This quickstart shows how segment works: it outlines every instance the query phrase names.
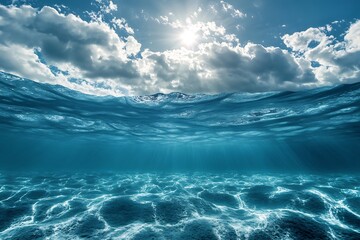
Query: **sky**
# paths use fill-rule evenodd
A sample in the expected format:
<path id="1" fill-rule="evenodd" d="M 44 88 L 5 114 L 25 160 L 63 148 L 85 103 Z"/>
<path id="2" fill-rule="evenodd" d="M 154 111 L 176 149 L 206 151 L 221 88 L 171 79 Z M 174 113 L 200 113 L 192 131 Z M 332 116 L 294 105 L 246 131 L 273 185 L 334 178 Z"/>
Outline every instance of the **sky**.
<path id="1" fill-rule="evenodd" d="M 280 91 L 289 90 L 293 91 L 331 85 L 359 82 L 360 76 L 360 0 L 320 0 L 316 1 L 304 0 L 260 0 L 214 1 L 184 0 L 180 1 L 160 0 L 153 1 L 145 0 L 125 0 L 59 1 L 55 0 L 41 1 L 14 1 L 0 0 L 0 70 L 39 82 L 62 85 L 69 88 L 89 94 L 122 96 L 127 95 L 144 95 L 158 93 L 181 92 L 191 94 L 204 93 Z"/>

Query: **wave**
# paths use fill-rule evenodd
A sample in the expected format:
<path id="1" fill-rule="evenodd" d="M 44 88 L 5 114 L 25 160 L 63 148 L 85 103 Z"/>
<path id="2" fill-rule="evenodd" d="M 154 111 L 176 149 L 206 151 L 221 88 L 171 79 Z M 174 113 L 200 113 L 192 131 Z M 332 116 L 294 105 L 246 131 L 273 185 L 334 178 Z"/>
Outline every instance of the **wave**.
<path id="1" fill-rule="evenodd" d="M 115 97 L 108 96 L 102 97 L 83 94 L 58 85 L 42 84 L 6 73 L 0 71 L 0 128 L 19 132 L 66 134 L 93 137 L 100 135 L 106 137 L 124 139 L 132 141 L 167 141 L 188 142 L 201 141 L 208 142 L 220 140 L 228 140 L 269 138 L 284 139 L 302 136 L 320 135 L 325 136 L 347 136 L 359 139 L 360 133 L 360 83 L 293 92 L 237 93 L 226 93 L 214 95 L 198 94 L 190 95 L 182 93 L 158 94 L 143 96 Z"/>
<path id="2" fill-rule="evenodd" d="M 223 93 L 214 95 L 177 93 L 122 97 L 103 97 L 88 95 L 56 85 L 43 84 L 0 72 L 0 170 L 0 217 L 0 239 L 76 239 L 81 238 L 104 239 L 302 239 L 360 239 L 360 193 L 358 172 L 360 168 L 360 83 L 293 92 Z"/>

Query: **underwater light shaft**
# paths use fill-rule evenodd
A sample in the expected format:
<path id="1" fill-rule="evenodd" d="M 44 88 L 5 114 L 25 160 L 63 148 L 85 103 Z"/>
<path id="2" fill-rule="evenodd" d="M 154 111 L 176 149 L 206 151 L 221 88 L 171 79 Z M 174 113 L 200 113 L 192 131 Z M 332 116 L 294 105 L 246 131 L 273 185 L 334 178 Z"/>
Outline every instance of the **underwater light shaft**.
<path id="1" fill-rule="evenodd" d="M 0 135 L 1 166 L 5 168 L 22 168 L 26 166 L 32 168 L 96 168 L 126 170 L 253 170 L 334 170 L 356 170 L 360 169 L 360 102 L 360 83 L 295 92 L 238 93 L 211 95 L 189 95 L 178 93 L 128 97 L 97 97 L 73 91 L 58 85 L 41 84 L 5 73 L 0 73 Z"/>

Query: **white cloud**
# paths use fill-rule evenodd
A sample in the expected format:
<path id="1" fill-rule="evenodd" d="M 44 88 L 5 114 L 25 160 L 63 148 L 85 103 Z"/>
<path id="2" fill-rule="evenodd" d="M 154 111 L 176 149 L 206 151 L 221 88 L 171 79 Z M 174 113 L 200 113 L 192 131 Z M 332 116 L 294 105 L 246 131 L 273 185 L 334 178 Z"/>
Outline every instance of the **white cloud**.
<path id="1" fill-rule="evenodd" d="M 358 20 L 353 24 L 351 25 L 344 38 L 346 42 L 347 46 L 347 50 L 350 52 L 353 52 L 360 51 L 360 20 Z"/>
<path id="2" fill-rule="evenodd" d="M 133 35 L 134 34 L 134 30 L 130 27 L 124 18 L 118 18 L 114 17 L 111 21 L 111 23 L 113 23 L 114 28 L 123 29 L 129 34 Z"/>
<path id="3" fill-rule="evenodd" d="M 13 72 L 19 75 L 23 76 L 27 76 L 32 79 L 39 79 L 46 80 L 55 81 L 55 77 L 47 66 L 40 61 L 38 56 L 35 54 L 34 49 L 30 49 L 25 46 L 16 44 L 10 44 L 12 43 L 6 45 L 1 43 L 0 48 L 0 68 L 9 72 Z"/>
<path id="4" fill-rule="evenodd" d="M 111 0 L 110 1 L 104 0 L 96 0 L 96 1 L 99 5 L 101 12 L 108 13 L 110 13 L 114 11 L 117 11 L 118 7 L 117 4 L 116 4 Z"/>
<path id="5" fill-rule="evenodd" d="M 107 9 L 105 9 L 109 12 L 113 11 L 117 11 L 117 5 L 112 2 L 114 1 L 109 1 L 109 4 Z"/>
<path id="6" fill-rule="evenodd" d="M 290 54 L 286 51 L 276 48 L 266 48 L 261 45 L 249 43 L 243 47 L 235 46 L 224 42 L 222 43 L 213 43 L 201 44 L 198 50 L 194 51 L 183 49 L 161 52 L 155 52 L 147 51 L 143 56 L 144 65 L 148 66 L 148 72 L 143 75 L 153 81 L 152 91 L 160 91 L 164 92 L 179 91 L 184 91 L 189 93 L 208 92 L 258 91 L 281 89 L 296 89 L 307 83 L 312 83 L 316 80 L 306 64 L 300 63 Z"/>
<path id="7" fill-rule="evenodd" d="M 69 77 L 84 79 L 91 85 L 101 82 L 110 86 L 116 83 L 117 89 L 113 89 L 116 93 L 120 88 L 125 95 L 131 90 L 131 86 L 139 75 L 134 62 L 129 57 L 138 53 L 141 45 L 132 37 L 128 37 L 126 41 L 122 40 L 109 25 L 102 22 L 87 22 L 72 14 L 65 15 L 58 12 L 54 9 L 49 7 L 44 7 L 40 10 L 24 5 L 20 7 L 11 6 L 7 7 L 0 5 L 0 16 L 2 20 L 0 27 L 0 41 L 2 56 L 7 56 L 8 60 L 1 61 L 0 69 L 6 71 L 39 81 L 57 83 L 68 85 L 63 74 L 50 74 L 49 65 L 55 66 L 63 72 L 67 72 Z M 41 63 L 36 54 L 31 53 L 38 49 L 47 65 Z M 10 58 L 26 64 L 18 64 L 17 68 L 10 64 Z"/>
<path id="8" fill-rule="evenodd" d="M 162 24 L 167 25 L 175 29 L 178 29 L 183 31 L 190 30 L 197 33 L 201 37 L 198 39 L 199 43 L 204 42 L 224 40 L 228 40 L 232 39 L 235 43 L 237 41 L 232 34 L 227 34 L 224 26 L 220 25 L 213 21 L 201 22 L 203 21 L 192 21 L 193 15 L 187 18 L 183 21 L 176 19 L 169 15 L 170 16 L 161 16 L 158 18 L 154 18 L 155 22 Z"/>
<path id="9" fill-rule="evenodd" d="M 246 14 L 235 8 L 234 7 L 234 6 L 224 1 L 220 1 L 221 4 L 223 9 L 225 12 L 229 12 L 230 13 L 232 17 L 237 18 L 242 18 L 246 17 Z"/>
<path id="10" fill-rule="evenodd" d="M 141 48 L 141 44 L 132 36 L 128 36 L 130 37 L 127 37 L 126 48 L 127 55 L 132 55 L 134 56 L 139 53 Z"/>
<path id="11" fill-rule="evenodd" d="M 317 66 L 312 67 L 316 77 L 321 84 L 342 83 L 358 81 L 360 77 L 360 36 L 360 21 L 357 21 L 350 26 L 344 37 L 344 41 L 340 41 L 336 39 L 331 35 L 328 35 L 328 27 L 310 28 L 304 31 L 291 34 L 292 35 L 287 34 L 282 37 L 286 46 L 292 49 L 297 55 L 300 58 L 310 62 L 315 62 Z"/>
<path id="12" fill-rule="evenodd" d="M 332 31 L 333 28 L 332 25 L 328 24 L 325 26 L 327 31 L 329 32 Z"/>
<path id="13" fill-rule="evenodd" d="M 194 28 L 200 39 L 196 47 L 187 49 L 179 46 L 177 49 L 160 52 L 155 52 L 148 49 L 141 50 L 141 44 L 133 35 L 119 36 L 111 26 L 115 25 L 131 34 L 132 30 L 123 18 L 115 18 L 108 24 L 99 17 L 87 22 L 72 14 L 63 14 L 50 7 L 39 9 L 24 5 L 20 7 L 12 6 L 7 7 L 0 5 L 0 70 L 16 74 L 36 81 L 60 84 L 76 90 L 97 95 L 148 94 L 177 91 L 189 93 L 205 92 L 209 93 L 247 91 L 292 90 L 343 82 L 350 82 L 360 79 L 360 58 L 359 21 L 353 23 L 345 34 L 343 42 L 330 35 L 327 28 L 310 28 L 304 31 L 284 35 L 282 38 L 289 50 L 276 47 L 266 47 L 260 44 L 249 43 L 241 45 L 236 35 L 230 33 L 221 25 L 213 21 L 202 21 L 192 18 L 182 21 L 175 19 L 174 14 L 158 18 L 158 22 L 180 30 Z M 53 68 L 61 70 L 54 73 Z M 231 9 L 227 4 L 227 12 Z"/>
<path id="14" fill-rule="evenodd" d="M 167 16 L 160 16 L 160 18 L 164 23 L 168 23 L 169 20 Z"/>
<path id="15" fill-rule="evenodd" d="M 302 53 L 307 51 L 312 48 L 308 45 L 313 42 L 317 44 L 318 46 L 323 47 L 327 45 L 332 41 L 331 36 L 330 37 L 326 35 L 326 33 L 322 30 L 318 28 L 310 28 L 305 31 L 300 32 L 296 32 L 290 35 L 288 34 L 284 35 L 282 38 L 287 47 L 288 47 L 295 51 L 302 52 Z"/>

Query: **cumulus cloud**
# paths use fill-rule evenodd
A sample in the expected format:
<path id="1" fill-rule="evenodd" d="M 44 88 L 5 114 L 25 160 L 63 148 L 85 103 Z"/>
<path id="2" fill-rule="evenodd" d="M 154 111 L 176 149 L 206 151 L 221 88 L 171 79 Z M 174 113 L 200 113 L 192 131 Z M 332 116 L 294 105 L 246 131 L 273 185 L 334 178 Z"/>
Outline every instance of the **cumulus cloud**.
<path id="1" fill-rule="evenodd" d="M 346 42 L 348 52 L 355 52 L 360 50 L 360 19 L 353 24 L 351 25 L 344 38 Z"/>
<path id="2" fill-rule="evenodd" d="M 360 75 L 360 40 L 359 36 L 360 32 L 360 21 L 358 20 L 350 26 L 344 37 L 343 41 L 337 39 L 333 36 L 329 34 L 329 27 L 311 28 L 304 31 L 291 34 L 285 34 L 282 38 L 287 47 L 289 48 L 297 54 L 298 58 L 313 63 L 313 71 L 319 84 L 340 83 L 348 83 L 356 81 L 359 81 Z"/>
<path id="3" fill-rule="evenodd" d="M 233 46 L 227 43 L 208 43 L 200 46 L 199 50 L 193 51 L 183 49 L 161 52 L 146 52 L 143 61 L 146 61 L 145 65 L 151 66 L 148 72 L 148 77 L 153 79 L 160 91 L 183 91 L 191 93 L 202 92 L 208 92 L 212 93 L 221 92 L 246 91 L 259 91 L 281 89 L 295 89 L 304 84 L 316 81 L 308 65 L 299 62 L 290 54 L 286 51 L 273 47 L 267 48 L 261 45 L 249 43 L 243 47 L 238 46 Z"/>
<path id="4" fill-rule="evenodd" d="M 192 28 L 201 36 L 197 46 L 190 48 L 181 47 L 166 51 L 153 51 L 149 49 L 142 49 L 141 43 L 134 37 L 124 18 L 115 18 L 107 24 L 102 18 L 95 18 L 88 22 L 73 14 L 63 14 L 50 7 L 39 9 L 24 5 L 19 7 L 0 5 L 0 70 L 12 73 L 38 81 L 60 84 L 83 92 L 100 95 L 134 95 L 178 91 L 188 93 L 210 93 L 248 91 L 293 90 L 342 82 L 352 82 L 359 78 L 359 64 L 360 54 L 359 33 L 360 25 L 359 21 L 352 24 L 341 41 L 331 36 L 329 27 L 311 28 L 304 31 L 284 35 L 282 39 L 288 49 L 282 49 L 278 47 L 266 47 L 260 44 L 251 43 L 241 44 L 236 35 L 228 33 L 224 26 L 212 20 L 203 22 L 194 17 L 182 21 L 174 19 L 173 15 L 158 17 L 158 22 L 180 30 Z M 128 32 L 124 36 L 118 36 L 114 27 L 122 28 Z M 230 6 L 224 3 L 228 11 L 232 11 Z"/>
<path id="5" fill-rule="evenodd" d="M 303 53 L 307 51 L 312 48 L 310 45 L 312 43 L 317 45 L 317 46 L 322 48 L 329 44 L 332 40 L 332 36 L 327 36 L 323 29 L 317 28 L 310 28 L 306 30 L 301 32 L 296 32 L 290 35 L 288 34 L 284 35 L 282 38 L 287 47 L 291 48 L 293 51 L 297 51 Z M 313 48 L 315 48 L 313 44 Z"/>
<path id="6" fill-rule="evenodd" d="M 126 45 L 126 51 L 127 55 L 131 55 L 135 56 L 136 55 L 140 52 L 141 46 L 141 44 L 132 36 L 128 36 L 126 40 L 127 40 Z"/>
<path id="7" fill-rule="evenodd" d="M 23 76 L 28 76 L 33 79 L 43 79 L 51 81 L 55 81 L 55 78 L 48 67 L 40 61 L 39 57 L 35 54 L 34 50 L 23 46 L 23 45 L 14 44 L 8 43 L 10 44 L 4 44 L 0 45 L 0 69 L 10 72 L 16 73 Z"/>
<path id="8" fill-rule="evenodd" d="M 117 35 L 113 29 L 103 22 L 87 22 L 72 14 L 65 15 L 50 7 L 44 7 L 40 10 L 24 5 L 20 7 L 11 6 L 7 7 L 0 5 L 0 15 L 1 19 L 0 30 L 1 55 L 6 56 L 7 60 L 1 61 L 0 67 L 3 71 L 7 71 L 39 81 L 50 82 L 58 80 L 56 83 L 64 84 L 63 80 L 64 76 L 54 76 L 34 52 L 36 48 L 42 55 L 44 61 L 49 65 L 55 66 L 70 77 L 81 78 L 85 78 L 89 81 L 101 81 L 105 83 L 116 82 L 123 91 L 131 89 L 130 80 L 139 77 L 138 72 L 134 64 L 129 57 L 138 53 L 141 46 L 134 37 L 128 37 L 127 41 L 123 40 Z M 15 61 L 26 62 L 29 64 L 20 64 L 16 67 L 6 63 Z M 38 74 L 40 70 L 43 74 Z"/>

